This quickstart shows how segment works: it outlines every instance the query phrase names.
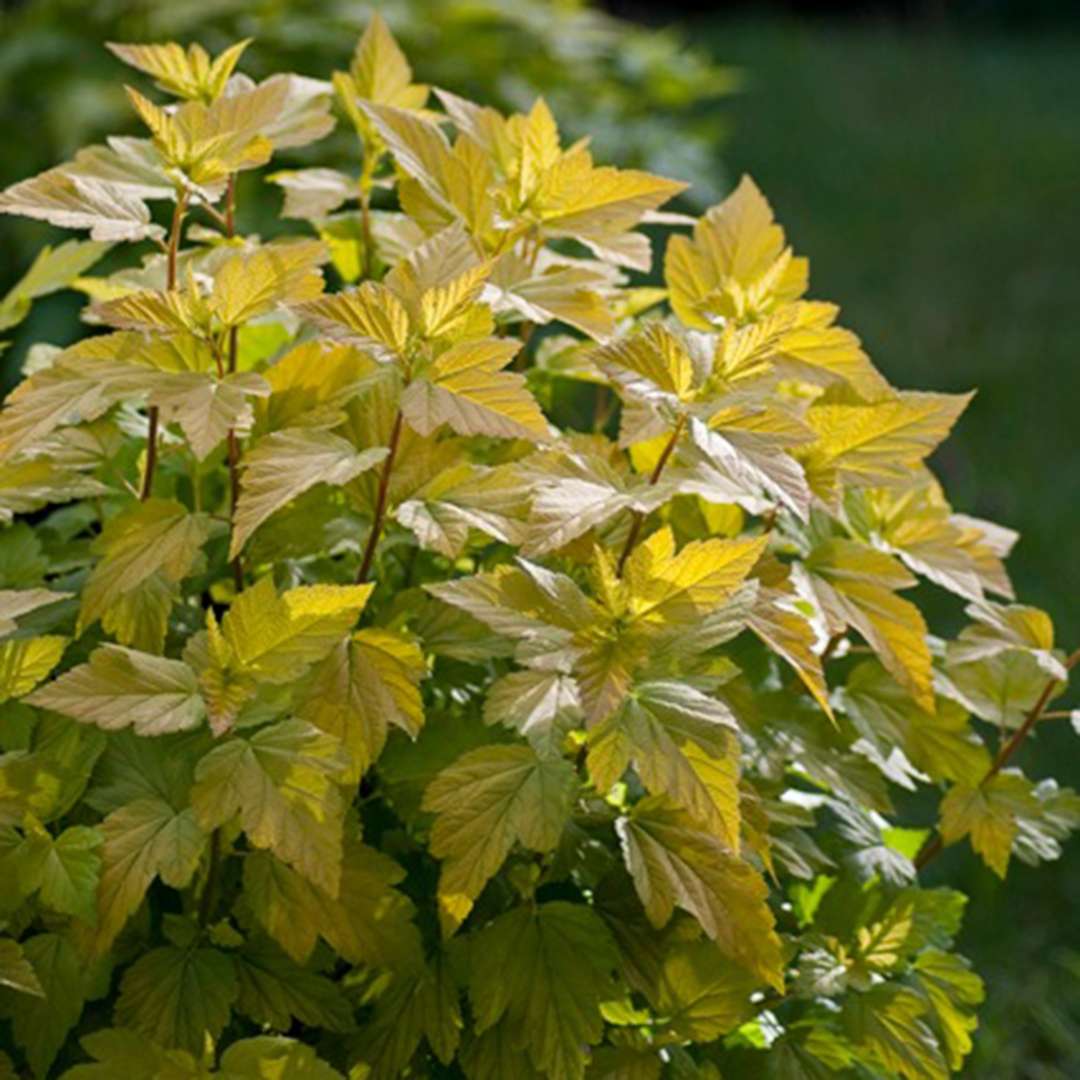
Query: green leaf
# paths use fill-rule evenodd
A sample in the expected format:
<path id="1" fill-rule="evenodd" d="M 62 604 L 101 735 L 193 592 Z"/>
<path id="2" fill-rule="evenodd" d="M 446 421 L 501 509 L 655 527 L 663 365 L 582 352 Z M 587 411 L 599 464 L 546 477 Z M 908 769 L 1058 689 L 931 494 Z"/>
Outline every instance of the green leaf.
<path id="1" fill-rule="evenodd" d="M 760 874 L 712 835 L 696 826 L 686 815 L 660 798 L 652 797 L 637 803 L 630 815 L 620 818 L 617 826 L 627 866 L 649 919 L 658 928 L 668 923 L 677 906 L 693 915 L 708 935 L 728 957 L 781 991 L 784 983 L 780 941 L 775 932 L 773 916 L 767 904 L 768 887 Z"/>
<path id="2" fill-rule="evenodd" d="M 234 963 L 231 956 L 216 949 L 204 947 L 184 948 L 164 946 L 142 954 L 126 971 L 121 981 L 116 1006 L 117 1021 L 165 1047 L 185 1049 L 195 1055 L 202 1055 L 207 1037 L 215 1041 L 228 1022 L 238 989 Z"/>
<path id="3" fill-rule="evenodd" d="M 554 901 L 531 908 L 521 906 L 498 918 L 471 940 L 469 993 L 475 1013 L 477 1034 L 482 1034 L 504 1019 L 511 1039 L 519 1046 L 526 1046 L 534 1066 L 555 1076 L 580 1079 L 584 1074 L 586 1045 L 598 1043 L 604 1030 L 599 1005 L 610 997 L 613 986 L 611 974 L 617 964 L 617 951 L 603 920 L 586 906 Z"/>
<path id="4" fill-rule="evenodd" d="M 287 720 L 262 728 L 247 738 L 234 733 L 199 761 L 191 794 L 192 809 L 201 828 L 208 833 L 237 817 L 249 841 L 254 847 L 267 849 L 331 895 L 336 895 L 340 878 L 344 801 L 338 786 L 344 765 L 337 740 L 298 720 Z"/>
<path id="5" fill-rule="evenodd" d="M 351 963 L 401 969 L 411 963 L 418 955 L 419 939 L 412 921 L 412 903 L 392 887 L 405 877 L 400 867 L 387 856 L 352 840 L 346 844 L 341 873 L 341 886 L 336 899 L 270 855 L 256 852 L 246 857 L 244 868 L 244 896 L 258 922 L 297 964 L 306 963 L 320 936 Z"/>
<path id="6" fill-rule="evenodd" d="M 78 1065 L 62 1073 L 62 1080 L 113 1080 L 121 1076 L 126 1080 L 160 1080 L 163 1076 L 173 1080 L 205 1080 L 206 1071 L 198 1066 L 192 1056 L 180 1050 L 166 1051 L 143 1036 L 124 1028 L 100 1029 L 80 1039 L 83 1048 L 96 1062 Z"/>
<path id="7" fill-rule="evenodd" d="M 917 768 L 936 781 L 978 782 L 990 766 L 989 753 L 970 729 L 965 711 L 954 702 L 938 696 L 932 713 L 920 708 L 897 682 L 876 662 L 869 661 L 857 666 L 849 676 L 843 692 L 844 709 L 856 723 L 861 734 L 877 747 L 884 759 L 900 747 Z"/>
<path id="8" fill-rule="evenodd" d="M 22 944 L 26 958 L 32 965 L 44 996 L 34 996 L 24 993 L 13 995 L 1 1007 L 12 1018 L 12 1029 L 16 1042 L 23 1050 L 35 1074 L 40 1077 L 47 1075 L 55 1059 L 82 1013 L 85 999 L 84 964 L 70 941 L 60 934 L 46 933 L 30 938 Z"/>
<path id="9" fill-rule="evenodd" d="M 431 832 L 430 851 L 443 862 L 439 883 L 440 914 L 445 932 L 452 933 L 465 919 L 488 880 L 497 873 L 516 842 L 541 853 L 555 849 L 577 793 L 577 775 L 571 764 L 558 758 L 541 758 L 527 746 L 490 746 L 467 752 L 430 783 L 424 795 L 423 809 L 437 815 Z"/>
<path id="10" fill-rule="evenodd" d="M 457 1051 L 462 1023 L 458 991 L 449 962 L 439 957 L 433 966 L 422 966 L 398 975 L 378 1000 L 372 1021 L 362 1029 L 361 1038 L 363 1045 L 362 1060 L 371 1065 L 373 1080 L 392 1080 L 402 1074 L 424 1038 L 441 1063 L 449 1065 Z"/>
<path id="11" fill-rule="evenodd" d="M 297 964 L 271 942 L 264 939 L 246 942 L 233 956 L 238 986 L 236 1009 L 257 1023 L 281 1031 L 288 1031 L 295 1020 L 308 1026 L 340 1032 L 349 1030 L 353 1023 L 352 1009 L 340 986 L 332 980 Z"/>
<path id="12" fill-rule="evenodd" d="M 205 708 L 195 675 L 186 664 L 106 643 L 92 653 L 89 662 L 72 669 L 34 693 L 27 699 L 31 704 L 58 712 L 108 731 L 131 726 L 138 735 L 159 735 L 197 727 L 205 718 Z"/>

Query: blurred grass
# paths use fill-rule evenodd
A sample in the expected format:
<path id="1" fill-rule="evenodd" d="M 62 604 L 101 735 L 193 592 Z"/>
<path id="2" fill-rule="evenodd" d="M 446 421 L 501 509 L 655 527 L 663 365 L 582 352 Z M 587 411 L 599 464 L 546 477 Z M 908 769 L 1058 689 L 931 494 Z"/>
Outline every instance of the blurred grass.
<path id="1" fill-rule="evenodd" d="M 770 198 L 796 249 L 811 258 L 812 296 L 837 301 L 879 366 L 899 387 L 954 391 L 978 387 L 978 395 L 935 463 L 956 508 L 1016 527 L 1023 537 L 1010 563 L 1019 598 L 1052 614 L 1062 646 L 1080 645 L 1080 416 L 1080 332 L 1077 255 L 1080 250 L 1080 39 L 1074 31 L 1025 37 L 841 23 L 737 22 L 710 18 L 691 26 L 691 39 L 746 71 L 745 93 L 723 109 L 733 133 L 723 152 L 730 172 L 750 171 Z M 947 853 L 932 879 L 960 886 L 972 896 L 963 946 L 987 979 L 990 993 L 967 1075 L 981 1079 L 1080 1077 L 1080 925 L 1073 902 L 1080 893 L 1080 844 L 1073 842 L 1060 863 L 1037 870 L 1015 865 L 1004 888 L 965 849 Z M 1022 762 L 1029 773 L 1080 786 L 1080 743 L 1067 724 L 1050 725 Z"/>

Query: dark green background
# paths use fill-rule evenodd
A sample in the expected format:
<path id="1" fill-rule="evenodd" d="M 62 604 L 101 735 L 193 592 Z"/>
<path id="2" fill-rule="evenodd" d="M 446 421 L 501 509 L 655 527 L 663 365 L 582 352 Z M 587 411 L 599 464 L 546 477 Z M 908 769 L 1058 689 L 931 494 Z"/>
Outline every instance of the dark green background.
<path id="1" fill-rule="evenodd" d="M 1043 22 L 1037 31 L 972 23 L 747 19 L 745 4 L 738 18 L 702 17 L 688 25 L 689 36 L 719 61 L 745 70 L 742 93 L 683 111 L 697 134 L 715 135 L 716 164 L 694 162 L 720 190 L 746 170 L 769 196 L 796 249 L 811 257 L 813 296 L 836 301 L 889 380 L 902 387 L 955 391 L 978 387 L 979 394 L 935 464 L 957 508 L 1016 527 L 1024 536 L 1010 564 L 1020 598 L 1051 612 L 1063 647 L 1080 645 L 1080 564 L 1075 537 L 1080 527 L 1080 302 L 1076 252 L 1080 251 L 1080 40 L 1074 27 Z M 1080 1078 L 1080 920 L 1074 914 L 1080 891 L 1080 849 L 1074 842 L 1061 863 L 1035 871 L 1017 865 L 1003 887 L 965 849 L 947 853 L 930 874 L 964 888 L 972 897 L 963 946 L 988 980 L 989 996 L 968 1074 L 982 1078 Z M 46 128 L 43 102 L 72 86 L 87 54 L 51 30 L 45 6 L 29 4 L 43 12 L 19 44 L 9 37 L 0 55 L 6 152 L 0 158 L 0 185 L 16 179 L 61 137 Z M 1027 771 L 1080 786 L 1080 740 L 1065 723 L 1048 724 L 1022 762 Z M 74 330 L 70 300 L 42 303 L 8 359 L 9 371 L 33 336 L 66 339 Z M 0 219 L 0 291 L 20 273 L 25 244 L 50 234 L 42 227 Z M 334 46 L 315 33 L 305 71 L 324 71 L 347 58 L 347 41 Z M 102 83 L 83 82 L 80 97 L 62 105 L 92 125 Z M 679 175 L 678 124 L 666 124 L 674 175 Z M 98 59 L 85 59 L 86 73 L 111 70 Z M 558 77 L 576 79 L 572 63 Z M 433 78 L 420 61 L 418 76 Z"/>

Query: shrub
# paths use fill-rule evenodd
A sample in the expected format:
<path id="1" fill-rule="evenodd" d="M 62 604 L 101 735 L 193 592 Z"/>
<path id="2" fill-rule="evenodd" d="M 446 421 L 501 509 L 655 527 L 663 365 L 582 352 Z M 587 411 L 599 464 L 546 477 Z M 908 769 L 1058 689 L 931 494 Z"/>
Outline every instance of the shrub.
<path id="1" fill-rule="evenodd" d="M 984 988 L 953 950 L 965 897 L 916 879 L 943 846 L 964 840 L 1001 876 L 1012 859 L 1052 859 L 1080 814 L 1076 795 L 1020 773 L 1015 757 L 1080 658 L 1056 651 L 1048 617 L 1014 602 L 1003 562 L 1016 534 L 952 511 L 926 463 L 970 399 L 892 389 L 827 304 L 805 300 L 808 274 L 750 179 L 697 222 L 658 211 L 681 183 L 595 164 L 583 143 L 564 147 L 545 103 L 512 117 L 418 84 L 382 22 L 375 19 L 333 89 L 361 149 L 358 174 L 315 168 L 270 174 L 308 236 L 243 237 L 239 177 L 333 126 L 325 85 L 285 74 L 257 83 L 234 73 L 243 45 L 212 58 L 194 46 L 112 46 L 182 103 L 168 108 L 128 91 L 151 138 L 113 140 L 2 193 L 0 209 L 90 231 L 92 240 L 45 255 L 18 303 L 70 279 L 92 299 L 84 318 L 102 330 L 62 350 L 40 344 L 0 418 L 0 617 L 2 886 L 1 992 L 15 1058 L 34 1074 L 69 1077 L 552 1077 L 944 1077 L 963 1065 Z M 970 623 L 950 642 L 931 636 L 918 606 L 901 595 L 921 577 L 964 600 Z M 693 227 L 667 240 L 664 290 L 632 284 L 651 262 L 648 222 Z M 156 244 L 137 266 L 87 278 L 89 260 L 115 242 Z"/>

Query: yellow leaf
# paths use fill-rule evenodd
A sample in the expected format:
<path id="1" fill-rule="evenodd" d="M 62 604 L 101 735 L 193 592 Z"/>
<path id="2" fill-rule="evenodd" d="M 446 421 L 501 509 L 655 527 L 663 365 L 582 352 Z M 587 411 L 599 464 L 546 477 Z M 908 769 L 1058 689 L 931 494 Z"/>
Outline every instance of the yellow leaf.
<path id="1" fill-rule="evenodd" d="M 707 212 L 694 227 L 693 239 L 677 235 L 670 238 L 665 259 L 665 279 L 672 308 L 685 326 L 705 330 L 714 329 L 718 316 L 749 322 L 779 305 L 799 298 L 807 287 L 807 261 L 793 258 L 785 240 L 782 228 L 774 222 L 772 209 L 753 181 L 745 175 L 731 197 Z"/>
<path id="2" fill-rule="evenodd" d="M 295 304 L 314 299 L 323 291 L 323 277 L 318 267 L 326 258 L 325 248 L 317 240 L 264 245 L 249 254 L 239 254 L 227 259 L 215 276 L 213 290 L 209 302 L 210 309 L 225 326 L 236 327 L 270 311 L 280 304 Z"/>
<path id="3" fill-rule="evenodd" d="M 429 96 L 427 86 L 412 84 L 412 69 L 405 55 L 398 45 L 381 15 L 375 11 L 357 45 L 350 66 L 350 75 L 354 84 L 356 97 L 405 109 L 421 109 Z"/>
<path id="4" fill-rule="evenodd" d="M 805 452 L 805 467 L 810 486 L 828 502 L 835 504 L 838 484 L 868 487 L 910 484 L 913 471 L 946 437 L 973 396 L 902 391 L 894 398 L 870 404 L 821 404 L 808 409 L 805 420 L 817 434 L 817 439 Z"/>
<path id="5" fill-rule="evenodd" d="M 667 624 L 686 624 L 724 603 L 747 576 L 766 546 L 768 537 L 759 537 L 737 540 L 714 539 L 690 542 L 676 553 L 674 535 L 666 526 L 638 545 L 627 561 L 625 579 L 630 591 L 629 614 L 636 623 L 660 626 Z"/>
<path id="6" fill-rule="evenodd" d="M 0 702 L 25 695 L 47 676 L 60 661 L 69 639 L 61 636 L 48 635 L 40 637 L 6 640 L 0 644 Z"/>
<path id="7" fill-rule="evenodd" d="M 235 172 L 264 165 L 270 158 L 273 148 L 271 141 L 252 127 L 250 118 L 236 102 L 224 97 L 210 107 L 196 101 L 187 102 L 172 114 L 158 107 L 129 86 L 126 92 L 134 108 L 153 136 L 154 145 L 167 163 L 183 171 L 194 183 L 202 185 L 219 183 Z M 237 95 L 247 99 L 251 95 Z"/>
<path id="8" fill-rule="evenodd" d="M 331 338 L 355 342 L 393 360 L 404 356 L 408 348 L 410 329 L 408 312 L 398 297 L 387 286 L 374 282 L 364 282 L 356 289 L 338 293 L 299 305 L 298 312 Z"/>
<path id="9" fill-rule="evenodd" d="M 931 657 L 927 641 L 928 628 L 918 607 L 896 595 L 893 589 L 909 587 L 917 583 L 895 559 L 884 553 L 850 540 L 832 539 L 815 548 L 806 564 L 815 576 L 815 590 L 832 625 L 854 627 L 874 650 L 887 670 L 909 692 L 920 707 L 932 713 L 935 707 L 931 676 Z"/>
<path id="10" fill-rule="evenodd" d="M 210 103 L 220 96 L 243 52 L 250 43 L 249 38 L 231 46 L 212 60 L 200 44 L 192 43 L 186 51 L 176 43 L 154 44 L 129 44 L 107 43 L 107 48 L 122 61 L 153 77 L 160 88 L 178 97 Z"/>
<path id="11" fill-rule="evenodd" d="M 686 400 L 694 382 L 694 366 L 690 355 L 682 341 L 663 323 L 654 321 L 646 324 L 641 331 L 606 346 L 592 355 L 598 366 L 632 394 L 647 399 L 658 390 L 682 401 Z M 647 386 L 639 389 L 640 379 L 645 379 Z"/>
<path id="12" fill-rule="evenodd" d="M 409 385 L 402 396 L 401 407 L 407 421 L 420 434 L 429 435 L 445 422 L 460 435 L 485 435 L 546 441 L 550 436 L 550 428 L 537 403 L 527 389 L 524 375 L 501 371 L 520 348 L 520 342 L 492 338 L 487 340 L 459 342 L 439 355 L 419 380 Z"/>

